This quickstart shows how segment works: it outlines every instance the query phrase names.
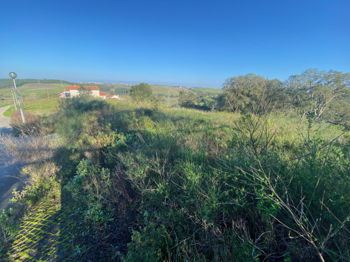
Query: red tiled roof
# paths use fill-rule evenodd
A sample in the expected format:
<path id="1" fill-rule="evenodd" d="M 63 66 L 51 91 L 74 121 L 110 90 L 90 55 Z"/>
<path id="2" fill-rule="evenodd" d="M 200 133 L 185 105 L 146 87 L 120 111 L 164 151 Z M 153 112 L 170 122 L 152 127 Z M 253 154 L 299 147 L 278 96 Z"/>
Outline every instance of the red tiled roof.
<path id="1" fill-rule="evenodd" d="M 80 88 L 81 87 L 76 85 L 72 85 L 68 87 L 68 90 L 76 90 Z"/>
<path id="2" fill-rule="evenodd" d="M 68 87 L 68 90 L 77 90 L 83 87 L 83 88 L 91 90 L 100 90 L 100 88 L 96 86 L 82 86 L 76 85 L 72 85 Z"/>
<path id="3" fill-rule="evenodd" d="M 84 88 L 86 88 L 90 90 L 100 90 L 100 88 L 96 86 L 84 86 Z"/>
<path id="4" fill-rule="evenodd" d="M 105 92 L 100 91 L 100 96 L 106 96 L 108 94 Z"/>

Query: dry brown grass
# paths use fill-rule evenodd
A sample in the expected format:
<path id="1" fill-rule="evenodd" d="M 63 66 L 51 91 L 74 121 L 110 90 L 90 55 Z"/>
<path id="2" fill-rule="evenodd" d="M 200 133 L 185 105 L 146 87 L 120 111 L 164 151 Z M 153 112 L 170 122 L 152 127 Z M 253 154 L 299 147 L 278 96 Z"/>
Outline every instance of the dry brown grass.
<path id="1" fill-rule="evenodd" d="M 55 163 L 52 159 L 56 150 L 61 145 L 57 137 L 53 135 L 48 136 L 24 137 L 15 137 L 8 135 L 2 135 L 0 138 L 0 163 L 5 165 L 16 166 L 18 170 L 21 170 L 19 178 L 20 178 L 25 186 L 19 191 L 14 191 L 12 194 L 13 200 L 18 201 L 26 198 L 31 200 L 27 203 L 35 204 L 38 199 L 45 194 L 50 191 L 53 186 L 54 177 L 57 171 L 57 167 Z"/>
<path id="2" fill-rule="evenodd" d="M 51 159 L 55 150 L 59 145 L 59 141 L 57 137 L 53 135 L 47 136 L 18 137 L 14 137 L 10 135 L 0 135 L 0 143 L 1 147 L 0 152 L 0 161 L 4 159 L 11 160 L 16 162 L 20 162 L 24 164 L 41 163 Z"/>

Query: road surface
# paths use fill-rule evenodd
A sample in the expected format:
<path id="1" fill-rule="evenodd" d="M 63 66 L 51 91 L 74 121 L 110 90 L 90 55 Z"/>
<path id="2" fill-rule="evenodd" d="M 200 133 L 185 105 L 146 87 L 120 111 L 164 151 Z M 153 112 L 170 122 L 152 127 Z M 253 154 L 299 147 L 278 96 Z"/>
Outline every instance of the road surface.
<path id="1" fill-rule="evenodd" d="M 10 106 L 6 106 L 4 107 L 0 107 L 0 133 L 6 133 L 10 132 L 10 122 L 8 117 L 4 117 L 3 114 Z"/>
<path id="2" fill-rule="evenodd" d="M 13 189 L 20 187 L 23 183 L 21 181 L 19 174 L 20 174 L 21 164 L 17 161 L 16 161 L 6 154 L 6 150 L 5 146 L 0 138 L 0 211 L 7 206 L 8 202 L 11 197 Z M 9 106 L 5 106 L 0 108 L 0 135 L 1 137 L 10 135 L 11 129 L 9 123 L 9 118 L 3 116 L 3 113 L 7 110 Z"/>

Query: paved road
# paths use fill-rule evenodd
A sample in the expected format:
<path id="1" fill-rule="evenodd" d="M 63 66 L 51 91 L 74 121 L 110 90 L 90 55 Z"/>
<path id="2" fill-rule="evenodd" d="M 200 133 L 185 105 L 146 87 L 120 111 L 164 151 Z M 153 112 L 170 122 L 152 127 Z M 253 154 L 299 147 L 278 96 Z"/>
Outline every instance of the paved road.
<path id="1" fill-rule="evenodd" d="M 2 142 L 1 139 L 4 135 L 6 136 L 10 135 L 11 129 L 9 123 L 9 118 L 3 116 L 3 112 L 6 111 L 9 106 L 1 107 L 0 110 L 0 210 L 6 207 L 11 196 L 13 189 L 20 187 L 22 183 L 19 176 L 21 166 L 18 161 L 16 161 L 6 154 L 6 150 L 5 146 Z"/>
<path id="2" fill-rule="evenodd" d="M 3 133 L 8 133 L 10 130 L 10 123 L 9 118 L 3 116 L 3 113 L 11 106 L 6 106 L 4 107 L 0 107 L 0 134 Z"/>

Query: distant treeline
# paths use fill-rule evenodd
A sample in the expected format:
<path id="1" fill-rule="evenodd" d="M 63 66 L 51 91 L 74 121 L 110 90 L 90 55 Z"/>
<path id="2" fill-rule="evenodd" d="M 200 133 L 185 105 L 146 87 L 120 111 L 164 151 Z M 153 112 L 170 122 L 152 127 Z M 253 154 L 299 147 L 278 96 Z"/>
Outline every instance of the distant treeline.
<path id="1" fill-rule="evenodd" d="M 54 84 L 59 84 L 61 83 L 66 84 L 70 84 L 71 82 L 61 80 L 45 79 L 16 79 L 16 83 L 18 87 L 19 86 L 26 84 L 33 83 L 37 83 Z M 0 88 L 7 88 L 12 86 L 12 82 L 11 79 L 0 79 Z"/>
<path id="2" fill-rule="evenodd" d="M 180 92 L 179 101 L 180 106 L 205 110 L 213 110 L 262 115 L 277 111 L 289 111 L 313 118 L 317 120 L 324 120 L 330 123 L 339 124 L 350 126 L 350 74 L 331 70 L 329 71 L 321 71 L 314 69 L 310 69 L 299 75 L 293 75 L 283 82 L 277 79 L 270 80 L 258 75 L 252 74 L 229 78 L 224 84 L 223 93 L 218 95 L 199 95 L 193 92 L 187 91 Z"/>

